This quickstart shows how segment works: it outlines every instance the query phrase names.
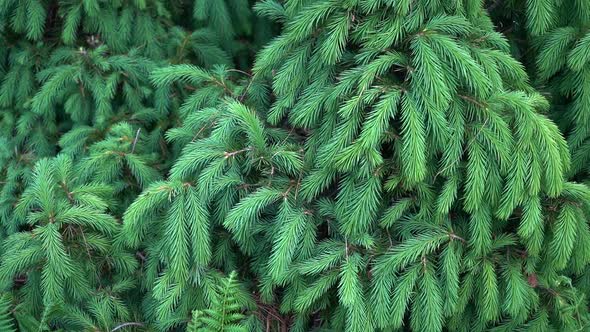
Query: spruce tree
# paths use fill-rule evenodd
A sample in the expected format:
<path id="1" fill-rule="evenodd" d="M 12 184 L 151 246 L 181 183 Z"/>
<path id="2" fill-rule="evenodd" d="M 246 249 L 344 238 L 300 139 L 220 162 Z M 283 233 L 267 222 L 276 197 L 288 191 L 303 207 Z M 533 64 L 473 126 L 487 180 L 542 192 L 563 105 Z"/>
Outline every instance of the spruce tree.
<path id="1" fill-rule="evenodd" d="M 587 243 L 588 188 L 564 179 L 570 165 L 568 147 L 559 130 L 544 114 L 549 107 L 547 100 L 530 86 L 524 68 L 509 55 L 509 43 L 497 32 L 479 2 L 447 4 L 428 2 L 394 6 L 380 1 L 335 1 L 274 3 L 266 1 L 258 5 L 258 12 L 285 22 L 284 31 L 258 54 L 252 81 L 272 79 L 273 102 L 268 111 L 232 101 L 222 103 L 213 114 L 224 114 L 207 137 L 187 144 L 170 172 L 170 181 L 186 181 L 198 189 L 204 215 L 221 222 L 251 263 L 248 269 L 260 279 L 262 300 L 280 305 L 283 314 L 294 314 L 293 329 L 306 330 L 318 323 L 312 315 L 320 315 L 323 327 L 336 330 L 359 331 L 408 327 L 421 331 L 506 329 L 570 329 L 586 327 L 584 297 L 569 281 L 570 270 L 584 269 L 588 262 Z M 182 227 L 167 218 L 167 230 L 160 232 L 167 242 L 176 236 L 171 252 L 181 252 L 182 261 L 170 262 L 166 274 L 179 281 L 187 278 L 174 271 L 187 271 L 192 256 L 201 258 L 207 247 L 189 243 L 190 235 L 204 217 L 187 217 L 194 222 Z M 184 200 L 185 211 L 194 210 L 182 190 L 170 185 L 143 194 L 126 213 L 125 224 L 133 227 L 131 244 L 146 233 L 142 222 L 165 193 L 175 191 L 173 203 Z M 164 84 L 171 78 L 194 84 L 203 80 L 201 71 L 185 72 L 186 66 L 156 72 L 154 81 Z M 168 217 L 179 209 L 171 204 Z"/>
<path id="2" fill-rule="evenodd" d="M 317 199 L 330 200 L 332 220 L 330 241 L 340 237 L 341 249 L 319 250 L 313 259 L 302 261 L 301 277 L 314 276 L 313 281 L 295 300 L 294 309 L 302 314 L 319 310 L 332 290 L 336 302 L 330 323 L 350 331 L 409 326 L 414 330 L 435 331 L 445 326 L 453 330 L 518 329 L 534 325 L 540 330 L 584 329 L 587 317 L 567 314 L 586 310 L 584 294 L 571 287 L 571 270 L 584 270 L 588 262 L 587 187 L 564 180 L 570 162 L 566 143 L 555 125 L 543 114 L 549 109 L 548 101 L 530 86 L 524 70 L 508 53 L 509 44 L 494 28 L 479 1 L 453 2 L 422 2 L 350 1 L 342 3 L 322 1 L 307 5 L 288 1 L 284 11 L 288 17 L 284 32 L 260 53 L 254 67 L 258 76 L 272 76 L 275 99 L 268 118 L 273 125 L 285 121 L 305 131 L 305 162 L 310 172 L 302 177 L 300 198 L 302 206 Z"/>
<path id="3" fill-rule="evenodd" d="M 585 1 L 375 0 L 261 0 L 130 1 L 0 0 L 0 325 L 2 329 L 31 331 L 584 331 L 590 326 L 588 307 L 590 249 L 590 189 L 586 186 L 589 126 L 586 120 L 587 27 L 590 9 Z"/>
<path id="4" fill-rule="evenodd" d="M 142 308 L 145 292 L 141 285 L 144 273 L 142 253 L 128 250 L 117 242 L 121 232 L 121 217 L 128 206 L 144 188 L 164 177 L 178 152 L 164 140 L 166 131 L 176 126 L 183 115 L 168 90 L 155 88 L 150 81 L 151 71 L 171 63 L 190 63 L 207 68 L 220 64 L 246 68 L 251 60 L 256 44 L 263 42 L 274 31 L 272 26 L 252 16 L 248 0 L 179 2 L 161 1 L 73 1 L 0 0 L 0 188 L 0 203 L 2 226 L 2 290 L 12 294 L 3 297 L 3 308 L 9 305 L 20 330 L 109 331 L 123 329 L 143 330 L 156 327 Z M 202 309 L 195 303 L 190 310 Z"/>
<path id="5" fill-rule="evenodd" d="M 541 2 L 524 4 L 512 1 L 504 9 L 499 8 L 492 11 L 494 19 L 509 30 L 512 38 L 522 42 L 514 44 L 513 53 L 528 63 L 529 71 L 537 88 L 551 97 L 551 106 L 549 115 L 554 119 L 567 139 L 572 159 L 572 165 L 566 176 L 573 181 L 588 183 L 589 133 L 588 112 L 590 105 L 587 98 L 589 91 L 587 67 L 589 58 L 587 43 L 589 34 L 588 27 L 590 20 L 590 5 L 584 1 L 561 2 L 557 1 L 539 1 Z M 589 288 L 587 266 L 575 266 L 566 273 L 573 285 L 587 297 Z M 527 25 L 519 25 L 508 23 L 526 20 Z M 527 47 L 531 49 L 529 57 L 524 57 Z"/>
<path id="6" fill-rule="evenodd" d="M 588 115 L 590 84 L 587 68 L 590 60 L 588 45 L 590 38 L 588 27 L 590 20 L 590 3 L 583 1 L 562 2 L 550 0 L 531 2 L 525 6 L 519 3 L 509 3 L 502 11 L 500 7 L 492 12 L 496 20 L 510 30 L 514 38 L 522 42 L 514 46 L 514 52 L 518 56 L 527 51 L 521 45 L 532 48 L 531 56 L 521 59 L 528 62 L 531 74 L 538 89 L 551 96 L 551 115 L 567 138 L 572 157 L 572 166 L 567 174 L 571 178 L 584 182 L 587 177 L 587 166 L 590 155 L 588 140 L 590 136 Z M 526 21 L 526 25 L 518 26 L 509 23 L 510 20 Z"/>

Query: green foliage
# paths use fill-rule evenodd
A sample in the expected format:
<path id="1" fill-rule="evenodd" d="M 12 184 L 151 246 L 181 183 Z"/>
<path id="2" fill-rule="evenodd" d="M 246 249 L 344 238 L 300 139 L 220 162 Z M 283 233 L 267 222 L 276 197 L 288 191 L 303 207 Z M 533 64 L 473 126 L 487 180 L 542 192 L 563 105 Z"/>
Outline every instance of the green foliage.
<path id="1" fill-rule="evenodd" d="M 187 327 L 187 332 L 195 332 L 199 331 L 208 332 L 220 332 L 241 331 L 245 332 L 249 331 L 247 325 L 243 322 L 246 316 L 241 312 L 249 303 L 244 303 L 244 299 L 239 297 L 240 293 L 239 285 L 236 280 L 237 274 L 233 271 L 230 275 L 220 280 L 210 304 L 209 308 L 199 311 L 194 311 L 192 320 Z"/>
<path id="2" fill-rule="evenodd" d="M 3 296 L 0 300 L 0 311 L 1 309 L 0 318 L 0 329 L 2 329 L 2 331 L 10 332 L 14 332 L 16 331 L 14 327 L 13 320 L 11 316 L 10 310 L 11 310 L 10 304 L 10 300 L 5 296 Z"/>
<path id="3" fill-rule="evenodd" d="M 589 184 L 590 138 L 590 5 L 581 0 L 478 1 L 389 0 L 262 0 L 128 1 L 0 0 L 0 292 L 0 330 L 36 331 L 584 331 L 590 326 L 587 298 L 590 294 L 590 192 Z"/>

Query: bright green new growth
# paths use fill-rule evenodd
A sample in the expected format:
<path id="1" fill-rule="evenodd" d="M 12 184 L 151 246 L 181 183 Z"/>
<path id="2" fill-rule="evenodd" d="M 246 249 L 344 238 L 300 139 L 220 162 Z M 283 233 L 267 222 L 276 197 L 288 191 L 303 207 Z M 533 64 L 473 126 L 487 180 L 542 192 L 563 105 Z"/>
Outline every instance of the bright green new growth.
<path id="1" fill-rule="evenodd" d="M 567 146 L 556 126 L 541 113 L 549 107 L 547 101 L 529 87 L 523 68 L 506 53 L 509 44 L 493 30 L 483 11 L 476 4 L 443 6 L 436 3 L 389 7 L 385 2 L 319 2 L 301 8 L 286 25 L 285 32 L 261 52 L 254 67 L 258 76 L 275 73 L 272 84 L 277 97 L 268 116 L 274 124 L 286 116 L 292 124 L 307 130 L 305 163 L 310 169 L 301 181 L 302 206 L 318 199 L 332 201 L 333 237 L 342 239 L 342 260 L 317 268 L 318 273 L 337 268 L 336 276 L 314 274 L 326 283 L 314 284 L 294 304 L 303 313 L 325 306 L 319 302 L 332 288 L 347 319 L 342 323 L 349 331 L 402 327 L 408 310 L 412 330 L 441 331 L 444 321 L 474 324 L 467 329 L 484 329 L 501 322 L 519 327 L 541 310 L 561 317 L 563 311 L 540 296 L 533 287 L 551 288 L 570 264 L 577 237 L 588 232 L 584 218 L 587 208 L 565 202 L 574 189 L 589 193 L 584 187 L 563 180 L 569 165 Z M 556 221 L 545 233 L 543 209 L 554 210 Z M 340 31 L 336 22 L 342 18 L 354 27 Z M 333 54 L 324 54 L 334 39 L 343 47 L 329 48 Z M 538 278 L 542 286 L 528 284 L 525 279 Z M 381 19 L 386 15 L 394 17 L 391 26 Z M 337 50 L 357 50 L 348 54 Z M 588 262 L 587 255 L 576 257 Z"/>
<path id="2" fill-rule="evenodd" d="M 583 183 L 587 181 L 590 93 L 587 81 L 590 8 L 584 1 L 533 0 L 524 2 L 409 0 L 120 1 L 0 0 L 0 287 L 0 329 L 54 331 L 582 331 L 590 326 L 587 297 L 590 286 L 590 189 Z"/>

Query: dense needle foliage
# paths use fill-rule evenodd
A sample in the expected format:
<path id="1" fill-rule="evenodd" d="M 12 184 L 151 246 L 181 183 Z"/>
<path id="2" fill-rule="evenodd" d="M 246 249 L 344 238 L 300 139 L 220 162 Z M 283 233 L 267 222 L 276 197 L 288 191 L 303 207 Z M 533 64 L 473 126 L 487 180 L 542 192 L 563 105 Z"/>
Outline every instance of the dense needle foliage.
<path id="1" fill-rule="evenodd" d="M 590 329 L 590 225 L 590 17 L 588 0 L 193 0 L 0 0 L 0 331 L 584 331 Z"/>

